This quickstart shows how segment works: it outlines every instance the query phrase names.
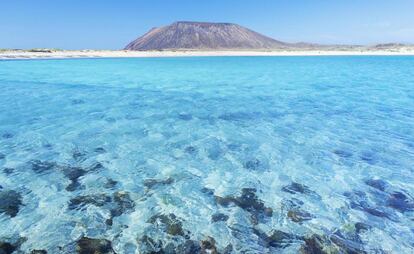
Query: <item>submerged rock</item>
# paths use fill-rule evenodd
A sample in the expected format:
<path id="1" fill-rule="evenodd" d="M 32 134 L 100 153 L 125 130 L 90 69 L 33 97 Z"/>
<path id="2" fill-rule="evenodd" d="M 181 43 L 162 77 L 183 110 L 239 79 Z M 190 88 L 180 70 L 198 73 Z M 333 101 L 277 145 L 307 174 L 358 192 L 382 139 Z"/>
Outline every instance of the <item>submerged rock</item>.
<path id="1" fill-rule="evenodd" d="M 370 152 L 365 152 L 360 155 L 360 159 L 364 161 L 369 164 L 373 165 L 376 164 L 377 160 L 377 159 L 374 153 Z"/>
<path id="2" fill-rule="evenodd" d="M 57 164 L 53 162 L 43 161 L 37 160 L 33 160 L 32 162 L 31 160 L 32 169 L 34 172 L 39 173 L 43 173 L 49 171 L 50 171 L 56 167 L 57 167 Z"/>
<path id="3" fill-rule="evenodd" d="M 218 119 L 228 121 L 237 121 L 235 122 L 242 121 L 247 121 L 252 120 L 256 118 L 260 117 L 260 113 L 254 112 L 228 112 L 219 116 Z"/>
<path id="4" fill-rule="evenodd" d="M 12 241 L 8 240 L 0 240 L 0 254 L 8 254 L 17 253 L 21 253 L 19 250 L 21 245 L 28 239 L 24 237 L 21 237 L 16 240 Z"/>
<path id="5" fill-rule="evenodd" d="M 135 206 L 135 202 L 131 199 L 129 194 L 128 192 L 118 191 L 120 192 L 115 192 L 113 195 L 113 200 L 115 204 L 115 206 L 111 211 L 111 217 L 116 217 L 121 215 L 125 213 L 131 212 L 133 211 Z"/>
<path id="6" fill-rule="evenodd" d="M 71 102 L 72 105 L 77 105 L 86 103 L 85 102 L 85 101 L 81 99 L 73 99 Z"/>
<path id="7" fill-rule="evenodd" d="M 140 239 L 138 240 L 140 249 L 141 251 L 140 253 L 160 253 L 165 253 L 162 248 L 163 248 L 163 245 L 161 241 L 160 240 L 156 241 L 152 238 L 146 235 L 145 235 Z"/>
<path id="8" fill-rule="evenodd" d="M 299 243 L 302 239 L 302 237 L 296 236 L 297 235 L 287 233 L 280 230 L 273 230 L 270 235 L 264 234 L 266 233 L 259 231 L 261 230 L 254 229 L 254 233 L 258 236 L 263 245 L 268 248 L 270 247 L 277 248 L 284 248 L 294 243 Z"/>
<path id="9" fill-rule="evenodd" d="M 96 148 L 94 150 L 95 153 L 106 153 L 106 150 L 104 148 L 100 147 Z"/>
<path id="10" fill-rule="evenodd" d="M 241 196 L 237 197 L 230 196 L 224 197 L 215 196 L 216 203 L 222 206 L 227 206 L 233 204 L 240 207 L 248 212 L 252 215 L 252 219 L 254 223 L 258 221 L 262 217 L 271 217 L 273 213 L 273 209 L 264 205 L 263 201 L 259 200 L 256 195 L 256 189 L 252 188 L 243 188 L 242 191 Z"/>
<path id="11" fill-rule="evenodd" d="M 96 239 L 85 237 L 83 237 L 77 241 L 77 248 L 76 246 L 77 253 L 82 254 L 115 254 L 115 252 L 112 247 L 112 245 L 110 241 L 105 239 Z"/>
<path id="12" fill-rule="evenodd" d="M 371 187 L 381 191 L 385 191 L 386 187 L 388 186 L 386 182 L 380 179 L 369 179 L 365 181 L 366 184 Z"/>
<path id="13" fill-rule="evenodd" d="M 371 228 L 372 227 L 367 224 L 360 222 L 358 222 L 354 224 L 357 235 L 358 234 L 362 232 L 367 231 L 371 229 Z"/>
<path id="14" fill-rule="evenodd" d="M 89 167 L 85 169 L 81 167 L 76 167 L 68 165 L 60 165 L 54 162 L 35 160 L 30 162 L 33 171 L 40 174 L 49 172 L 53 170 L 59 172 L 63 173 L 63 175 L 71 181 L 69 185 L 65 189 L 69 191 L 74 191 L 80 186 L 79 179 L 90 171 L 98 170 L 103 168 L 102 164 L 98 162 L 93 164 Z"/>
<path id="15" fill-rule="evenodd" d="M 226 221 L 229 219 L 229 216 L 222 213 L 215 213 L 217 214 L 213 214 L 211 218 L 212 223 L 213 222 Z"/>
<path id="16" fill-rule="evenodd" d="M 119 183 L 111 178 L 109 178 L 104 185 L 105 188 L 111 189 L 115 187 L 115 186 Z"/>
<path id="17" fill-rule="evenodd" d="M 169 177 L 170 178 L 168 178 L 164 180 L 150 179 L 146 179 L 144 182 L 144 186 L 148 188 L 149 189 L 151 189 L 156 186 L 163 185 L 168 185 L 173 183 L 174 181 L 174 179 Z"/>
<path id="18" fill-rule="evenodd" d="M 225 254 L 229 254 L 233 253 L 233 248 L 232 244 L 228 244 L 223 250 L 222 253 Z"/>
<path id="19" fill-rule="evenodd" d="M 215 239 L 211 237 L 207 237 L 207 239 L 201 241 L 201 249 L 202 253 L 218 254 L 218 253 L 217 249 L 215 245 L 216 243 Z"/>
<path id="20" fill-rule="evenodd" d="M 258 231 L 255 232 L 255 228 L 251 226 L 245 218 L 241 218 L 240 222 L 235 222 L 229 223 L 228 228 L 230 232 L 232 238 L 231 243 L 234 249 L 234 253 L 240 253 L 242 249 L 244 253 L 269 253 L 269 250 L 264 241 L 262 239 L 264 238 L 257 235 Z M 264 236 L 265 238 L 268 236 Z"/>
<path id="21" fill-rule="evenodd" d="M 385 211 L 382 207 L 376 205 L 369 201 L 365 193 L 363 192 L 357 191 L 353 191 L 355 192 L 347 192 L 343 194 L 350 199 L 350 207 L 353 209 L 359 210 L 374 216 L 383 218 L 387 218 L 391 220 L 395 220 L 394 216 L 393 216 Z"/>
<path id="22" fill-rule="evenodd" d="M 393 220 L 395 220 L 394 219 L 390 217 L 390 215 L 386 212 L 382 210 L 379 209 L 381 208 L 377 208 L 366 206 L 361 206 L 360 204 L 352 203 L 351 208 L 358 209 L 374 216 L 378 217 L 387 218 Z"/>
<path id="23" fill-rule="evenodd" d="M 43 145 L 43 147 L 50 150 L 50 148 L 51 150 L 53 146 L 51 144 L 47 143 Z"/>
<path id="24" fill-rule="evenodd" d="M 81 187 L 81 184 L 79 182 L 75 181 L 76 182 L 72 182 L 65 188 L 66 190 L 71 192 L 74 191 L 80 187 Z"/>
<path id="25" fill-rule="evenodd" d="M 244 165 L 245 168 L 251 170 L 258 170 L 260 168 L 261 164 L 260 160 L 256 159 L 252 159 L 252 160 L 247 161 Z"/>
<path id="26" fill-rule="evenodd" d="M 300 253 L 305 254 L 314 254 L 318 253 L 327 254 L 333 253 L 356 254 L 364 254 L 369 253 L 364 250 L 364 246 L 357 232 L 357 226 L 355 225 L 356 231 L 349 232 L 345 234 L 338 230 L 328 236 L 326 235 L 322 235 L 314 234 L 310 236 L 304 238 L 304 242 L 300 249 Z"/>
<path id="27" fill-rule="evenodd" d="M 76 189 L 80 186 L 80 183 L 78 181 L 79 178 L 87 173 L 88 172 L 79 167 L 64 167 L 63 170 L 64 175 L 70 180 L 71 180 L 71 182 L 66 188 L 66 190 L 70 191 L 74 191 Z"/>
<path id="28" fill-rule="evenodd" d="M 214 194 L 214 190 L 212 189 L 208 189 L 210 188 L 203 187 L 200 191 L 205 194 L 210 195 L 208 196 L 213 196 Z"/>
<path id="29" fill-rule="evenodd" d="M 2 153 L 0 153 L 0 160 L 5 159 L 6 156 Z"/>
<path id="30" fill-rule="evenodd" d="M 3 171 L 6 175 L 9 175 L 13 173 L 15 169 L 13 168 L 4 168 Z"/>
<path id="31" fill-rule="evenodd" d="M 288 210 L 293 209 L 301 208 L 302 205 L 304 205 L 304 202 L 299 199 L 295 198 L 291 198 L 293 199 L 286 199 L 282 201 L 282 206 Z"/>
<path id="32" fill-rule="evenodd" d="M 22 204 L 22 196 L 17 192 L 13 190 L 2 190 L 4 191 L 0 191 L 0 213 L 3 213 L 10 216 L 11 217 L 15 217 L 19 211 L 19 209 Z"/>
<path id="33" fill-rule="evenodd" d="M 308 212 L 297 209 L 293 210 L 289 210 L 287 214 L 288 218 L 293 221 L 296 222 L 300 223 L 305 221 L 310 220 L 314 217 L 309 213 Z"/>
<path id="34" fill-rule="evenodd" d="M 6 242 L 0 241 L 0 254 L 12 254 L 16 249 L 17 251 L 18 246 L 16 246 L 8 242 Z"/>
<path id="35" fill-rule="evenodd" d="M 296 242 L 301 238 L 298 236 L 291 234 L 278 230 L 274 230 L 270 236 L 268 236 L 267 241 L 267 242 L 269 245 L 270 246 L 278 248 L 282 248 L 286 247 L 291 244 Z"/>
<path id="36" fill-rule="evenodd" d="M 334 153 L 338 156 L 344 158 L 349 158 L 353 156 L 352 152 L 344 150 L 338 149 L 333 151 L 335 152 Z"/>
<path id="37" fill-rule="evenodd" d="M 305 194 L 310 194 L 315 193 L 311 190 L 310 190 L 308 186 L 296 182 L 292 182 L 292 183 L 288 185 L 283 187 L 282 190 L 282 191 L 287 192 L 293 194 L 298 194 L 296 193 Z"/>
<path id="38" fill-rule="evenodd" d="M 335 244 L 337 248 L 339 248 L 343 253 L 362 254 L 366 254 L 367 252 L 363 250 L 363 246 L 361 242 L 360 241 L 359 237 L 356 239 L 348 239 L 343 236 L 340 231 L 338 231 L 333 234 L 330 237 L 331 242 Z"/>
<path id="39" fill-rule="evenodd" d="M 13 138 L 14 135 L 11 133 L 4 133 L 3 135 L 2 133 L 2 138 L 7 139 Z"/>
<path id="40" fill-rule="evenodd" d="M 70 199 L 68 207 L 70 210 L 77 209 L 82 209 L 87 205 L 94 205 L 100 207 L 104 206 L 106 204 L 111 202 L 112 201 L 111 197 L 108 196 L 104 194 L 96 194 L 92 195 L 80 196 Z"/>
<path id="41" fill-rule="evenodd" d="M 138 240 L 140 249 L 139 253 L 164 254 L 218 254 L 212 250 L 216 247 L 210 243 L 205 242 L 204 250 L 201 246 L 202 244 L 197 241 L 189 239 L 183 241 L 172 238 L 168 243 L 167 240 L 160 241 L 162 240 L 156 240 L 149 236 L 145 235 L 140 239 Z"/>
<path id="42" fill-rule="evenodd" d="M 414 199 L 401 192 L 393 192 L 395 193 L 391 193 L 388 199 L 386 204 L 390 207 L 397 210 L 402 213 L 410 211 L 414 211 Z"/>
<path id="43" fill-rule="evenodd" d="M 184 150 L 186 153 L 193 154 L 197 153 L 197 149 L 193 146 L 187 146 Z"/>
<path id="44" fill-rule="evenodd" d="M 110 218 L 106 222 L 107 225 L 112 225 L 114 217 L 118 217 L 125 213 L 129 213 L 133 211 L 135 206 L 135 202 L 131 199 L 128 192 L 119 191 L 114 193 L 112 197 L 105 194 L 96 194 L 92 195 L 80 196 L 73 198 L 69 201 L 68 207 L 70 210 L 79 209 L 84 209 L 88 205 L 93 205 L 98 207 L 102 207 L 105 209 L 109 210 L 110 214 Z"/>
<path id="45" fill-rule="evenodd" d="M 45 250 L 33 250 L 29 253 L 32 254 L 47 254 L 47 251 Z"/>
<path id="46" fill-rule="evenodd" d="M 163 214 L 159 214 L 151 217 L 147 222 L 153 224 L 160 224 L 165 228 L 165 232 L 170 235 L 175 236 L 185 236 L 186 234 L 182 226 L 182 222 L 173 214 L 169 214 L 167 215 Z"/>
<path id="47" fill-rule="evenodd" d="M 178 118 L 181 120 L 188 121 L 193 119 L 191 118 L 193 118 L 191 114 L 181 113 L 178 115 Z"/>
<path id="48" fill-rule="evenodd" d="M 325 249 L 326 247 L 326 239 L 318 235 L 314 234 L 314 235 L 305 238 L 304 241 L 300 249 L 300 253 L 305 254 L 327 254 L 329 253 L 327 249 Z"/>
<path id="49" fill-rule="evenodd" d="M 97 162 L 95 163 L 88 168 L 88 171 L 94 171 L 103 169 L 105 167 L 101 164 L 103 163 Z"/>
<path id="50" fill-rule="evenodd" d="M 314 216 L 308 212 L 307 212 L 302 209 L 302 205 L 304 205 L 304 202 L 298 199 L 294 198 L 288 200 L 286 199 L 282 201 L 282 208 L 284 212 L 286 212 L 287 218 L 294 222 L 301 223 L 305 221 L 310 220 L 314 218 Z"/>
<path id="51" fill-rule="evenodd" d="M 369 186 L 373 188 L 368 192 L 363 192 L 358 190 L 350 192 L 345 192 L 344 196 L 348 197 L 350 201 L 350 208 L 360 210 L 377 217 L 387 218 L 393 221 L 398 221 L 398 217 L 395 211 L 402 213 L 414 211 L 414 198 L 404 191 L 399 189 L 384 181 L 379 179 L 370 179 L 363 181 Z"/>
<path id="52" fill-rule="evenodd" d="M 200 244 L 197 242 L 193 240 L 186 240 L 184 243 L 179 245 L 176 249 L 176 253 L 189 254 L 195 254 L 202 253 L 201 250 Z M 166 253 L 168 253 L 167 251 Z"/>
<path id="53" fill-rule="evenodd" d="M 74 150 L 72 154 L 72 158 L 77 161 L 81 161 L 85 159 L 84 158 L 86 155 L 86 153 L 78 150 Z"/>

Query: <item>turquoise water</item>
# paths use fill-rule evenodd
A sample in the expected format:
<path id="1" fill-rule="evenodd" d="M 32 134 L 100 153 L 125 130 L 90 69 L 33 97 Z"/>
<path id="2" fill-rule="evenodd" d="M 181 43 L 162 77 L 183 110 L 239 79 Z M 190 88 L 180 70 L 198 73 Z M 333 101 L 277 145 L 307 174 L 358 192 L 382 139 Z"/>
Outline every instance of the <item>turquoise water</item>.
<path id="1" fill-rule="evenodd" d="M 232 57 L 112 59 L 28 60 L 0 61 L 0 240 L 28 254 L 31 250 L 45 250 L 49 253 L 72 253 L 99 245 L 103 253 L 195 253 L 199 252 L 244 253 L 315 253 L 321 251 L 336 253 L 414 253 L 414 57 L 379 57 Z"/>

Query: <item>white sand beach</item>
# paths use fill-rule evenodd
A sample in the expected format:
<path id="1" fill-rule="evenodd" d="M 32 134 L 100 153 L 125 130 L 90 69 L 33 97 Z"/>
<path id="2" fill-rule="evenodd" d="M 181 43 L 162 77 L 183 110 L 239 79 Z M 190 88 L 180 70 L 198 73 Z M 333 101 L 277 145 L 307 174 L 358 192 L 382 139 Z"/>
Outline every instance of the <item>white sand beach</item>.
<path id="1" fill-rule="evenodd" d="M 333 56 L 382 55 L 386 56 L 391 55 L 414 55 L 414 47 L 401 47 L 381 49 L 371 48 L 339 49 L 341 48 L 323 49 L 277 50 L 260 51 L 240 50 L 208 51 L 186 50 L 182 50 L 146 51 L 109 50 L 41 50 L 37 51 L 27 50 L 0 50 L 0 59 L 50 59 L 73 58 L 98 58 L 102 57 L 109 58 L 125 58 L 130 57 L 134 58 L 145 57 L 181 57 L 204 56 Z"/>

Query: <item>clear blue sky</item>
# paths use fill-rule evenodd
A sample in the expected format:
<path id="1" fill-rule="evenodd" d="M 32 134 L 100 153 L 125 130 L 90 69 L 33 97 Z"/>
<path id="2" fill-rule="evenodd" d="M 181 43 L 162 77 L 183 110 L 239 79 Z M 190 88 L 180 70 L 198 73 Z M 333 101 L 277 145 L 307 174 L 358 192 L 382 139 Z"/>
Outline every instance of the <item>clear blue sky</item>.
<path id="1" fill-rule="evenodd" d="M 70 49 L 94 48 L 99 49 L 119 49 L 152 27 L 165 25 L 180 20 L 196 21 L 229 22 L 237 23 L 279 40 L 294 42 L 304 41 L 322 43 L 369 44 L 384 42 L 393 42 L 414 43 L 414 0 L 17 0 L 16 0 L 5 0 L 0 2 L 0 48 L 24 48 L 47 47 Z"/>

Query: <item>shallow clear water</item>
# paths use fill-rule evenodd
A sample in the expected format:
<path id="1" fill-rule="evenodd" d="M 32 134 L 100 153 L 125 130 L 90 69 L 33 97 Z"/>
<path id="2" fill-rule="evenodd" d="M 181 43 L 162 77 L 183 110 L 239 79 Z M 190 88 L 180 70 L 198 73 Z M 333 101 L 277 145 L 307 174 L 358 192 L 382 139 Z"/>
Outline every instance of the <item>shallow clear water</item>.
<path id="1" fill-rule="evenodd" d="M 309 253 L 313 248 L 346 253 L 414 253 L 414 57 L 396 57 L 236 57 L 38 60 L 0 61 L 0 241 L 7 241 L 24 252 L 43 249 L 51 253 L 71 253 L 82 248 L 81 238 L 106 239 L 116 253 L 143 253 L 174 250 L 179 253 L 216 249 L 222 253 Z"/>

